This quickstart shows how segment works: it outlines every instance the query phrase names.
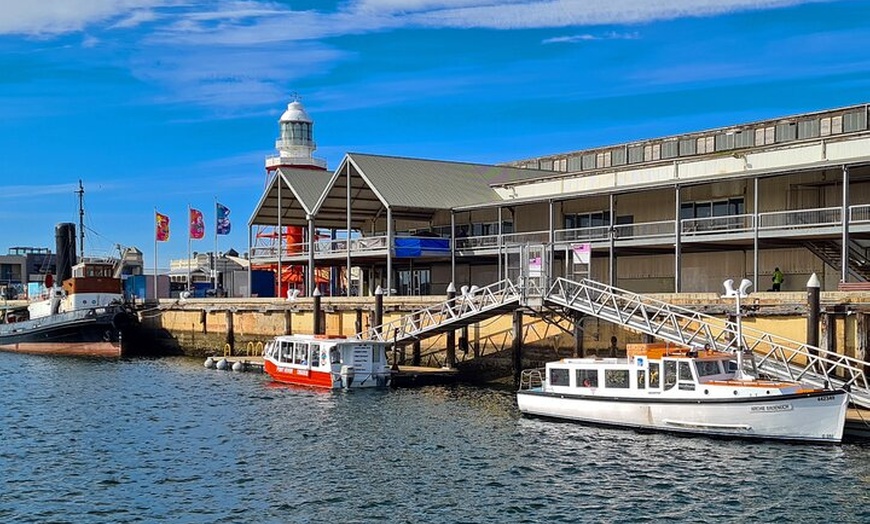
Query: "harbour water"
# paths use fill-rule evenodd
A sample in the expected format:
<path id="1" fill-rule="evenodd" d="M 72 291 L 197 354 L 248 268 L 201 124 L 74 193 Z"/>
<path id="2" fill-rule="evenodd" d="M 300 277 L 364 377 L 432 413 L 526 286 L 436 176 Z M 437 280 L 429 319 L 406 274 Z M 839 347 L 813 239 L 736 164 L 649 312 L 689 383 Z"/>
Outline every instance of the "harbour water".
<path id="1" fill-rule="evenodd" d="M 306 523 L 310 522 L 487 523 L 716 521 L 733 522 L 870 522 L 870 447 L 862 445 L 819 446 L 690 438 L 599 428 L 520 417 L 511 391 L 461 386 L 379 391 L 323 392 L 275 385 L 263 374 L 207 371 L 200 360 L 180 359 L 106 361 L 50 358 L 0 353 L 0 479 L 0 522 L 151 522 Z"/>

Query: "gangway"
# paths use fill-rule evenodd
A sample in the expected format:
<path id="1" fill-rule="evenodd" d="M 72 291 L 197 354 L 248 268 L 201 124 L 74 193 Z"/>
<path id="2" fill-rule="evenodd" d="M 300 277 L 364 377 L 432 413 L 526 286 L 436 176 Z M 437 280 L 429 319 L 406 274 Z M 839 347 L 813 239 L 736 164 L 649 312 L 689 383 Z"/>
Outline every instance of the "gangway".
<path id="1" fill-rule="evenodd" d="M 737 350 L 737 323 L 687 309 L 587 279 L 576 282 L 563 278 L 557 278 L 544 298 L 551 303 L 582 312 L 661 339 L 688 347 L 702 347 L 706 344 L 715 349 L 733 352 Z M 781 379 L 798 381 L 818 387 L 841 387 L 851 390 L 852 403 L 870 409 L 870 389 L 864 370 L 870 363 L 750 328 L 742 327 L 743 347 L 754 354 L 756 371 Z"/>
<path id="2" fill-rule="evenodd" d="M 409 314 L 378 326 L 373 326 L 356 335 L 357 338 L 395 343 L 402 343 L 461 328 L 489 317 L 515 309 L 520 303 L 523 296 L 520 289 L 507 278 L 488 286 L 461 294 L 442 303 Z"/>

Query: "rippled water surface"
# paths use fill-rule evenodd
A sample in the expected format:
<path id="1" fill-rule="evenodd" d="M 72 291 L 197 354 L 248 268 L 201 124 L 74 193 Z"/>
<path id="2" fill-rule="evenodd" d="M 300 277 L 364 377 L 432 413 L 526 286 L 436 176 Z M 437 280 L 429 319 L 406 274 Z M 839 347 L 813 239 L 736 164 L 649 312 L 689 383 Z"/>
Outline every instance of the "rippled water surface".
<path id="1" fill-rule="evenodd" d="M 273 385 L 264 374 L 207 371 L 197 359 L 102 361 L 48 358 L 0 353 L 0 522 L 340 522 L 475 523 L 719 521 L 732 522 L 870 522 L 870 446 L 818 446 L 689 438 L 597 428 L 519 417 L 512 392 L 468 387 L 436 387 L 387 391 L 323 392 Z"/>

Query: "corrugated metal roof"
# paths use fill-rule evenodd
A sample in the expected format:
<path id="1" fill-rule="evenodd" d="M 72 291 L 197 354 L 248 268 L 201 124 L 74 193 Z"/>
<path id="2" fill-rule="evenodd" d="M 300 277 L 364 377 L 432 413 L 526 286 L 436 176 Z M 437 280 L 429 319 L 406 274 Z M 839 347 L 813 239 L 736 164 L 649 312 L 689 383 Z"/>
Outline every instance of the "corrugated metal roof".
<path id="1" fill-rule="evenodd" d="M 400 207 L 428 209 L 449 209 L 459 206 L 501 201 L 500 197 L 490 186 L 521 180 L 552 176 L 554 172 L 518 168 L 514 167 L 382 156 L 356 153 L 348 153 L 347 158 L 355 165 L 375 189 L 391 207 Z"/>
<path id="2" fill-rule="evenodd" d="M 331 172 L 323 170 L 318 170 L 281 167 L 278 170 L 285 179 L 287 183 L 297 197 L 304 208 L 309 212 L 313 210 L 318 200 L 329 183 L 332 176 Z"/>

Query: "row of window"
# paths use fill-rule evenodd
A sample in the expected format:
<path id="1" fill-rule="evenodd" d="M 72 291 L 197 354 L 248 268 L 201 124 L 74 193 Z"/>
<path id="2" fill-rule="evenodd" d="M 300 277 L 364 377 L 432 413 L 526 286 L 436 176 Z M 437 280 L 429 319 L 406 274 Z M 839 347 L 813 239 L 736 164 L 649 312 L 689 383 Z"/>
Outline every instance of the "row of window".
<path id="1" fill-rule="evenodd" d="M 575 387 L 588 387 L 595 388 L 600 387 L 600 375 L 603 375 L 603 384 L 605 388 L 622 389 L 628 389 L 632 387 L 632 369 L 606 369 L 601 373 L 596 369 L 585 369 L 581 368 L 575 370 Z M 686 361 L 664 360 L 664 389 L 671 389 L 680 381 L 694 384 L 695 380 L 693 376 L 691 362 Z M 635 389 L 660 388 L 660 362 L 650 362 L 647 370 L 634 370 Z M 554 367 L 549 369 L 548 381 L 551 386 L 570 386 L 570 370 L 566 368 L 558 368 Z M 700 377 L 716 375 L 725 372 L 719 361 L 698 362 L 697 372 Z"/>
<path id="2" fill-rule="evenodd" d="M 312 142 L 312 128 L 311 124 L 302 122 L 287 122 L 281 124 L 281 139 L 286 142 L 299 145 L 303 145 Z"/>
<path id="3" fill-rule="evenodd" d="M 654 142 L 621 146 L 609 149 L 569 155 L 559 158 L 536 159 L 517 163 L 518 167 L 564 172 L 573 172 L 682 157 L 776 144 L 867 130 L 868 126 L 866 108 L 861 108 L 836 115 L 820 116 L 797 120 L 763 124 L 759 127 L 748 127 L 719 131 L 714 134 L 700 137 L 669 138 Z"/>

